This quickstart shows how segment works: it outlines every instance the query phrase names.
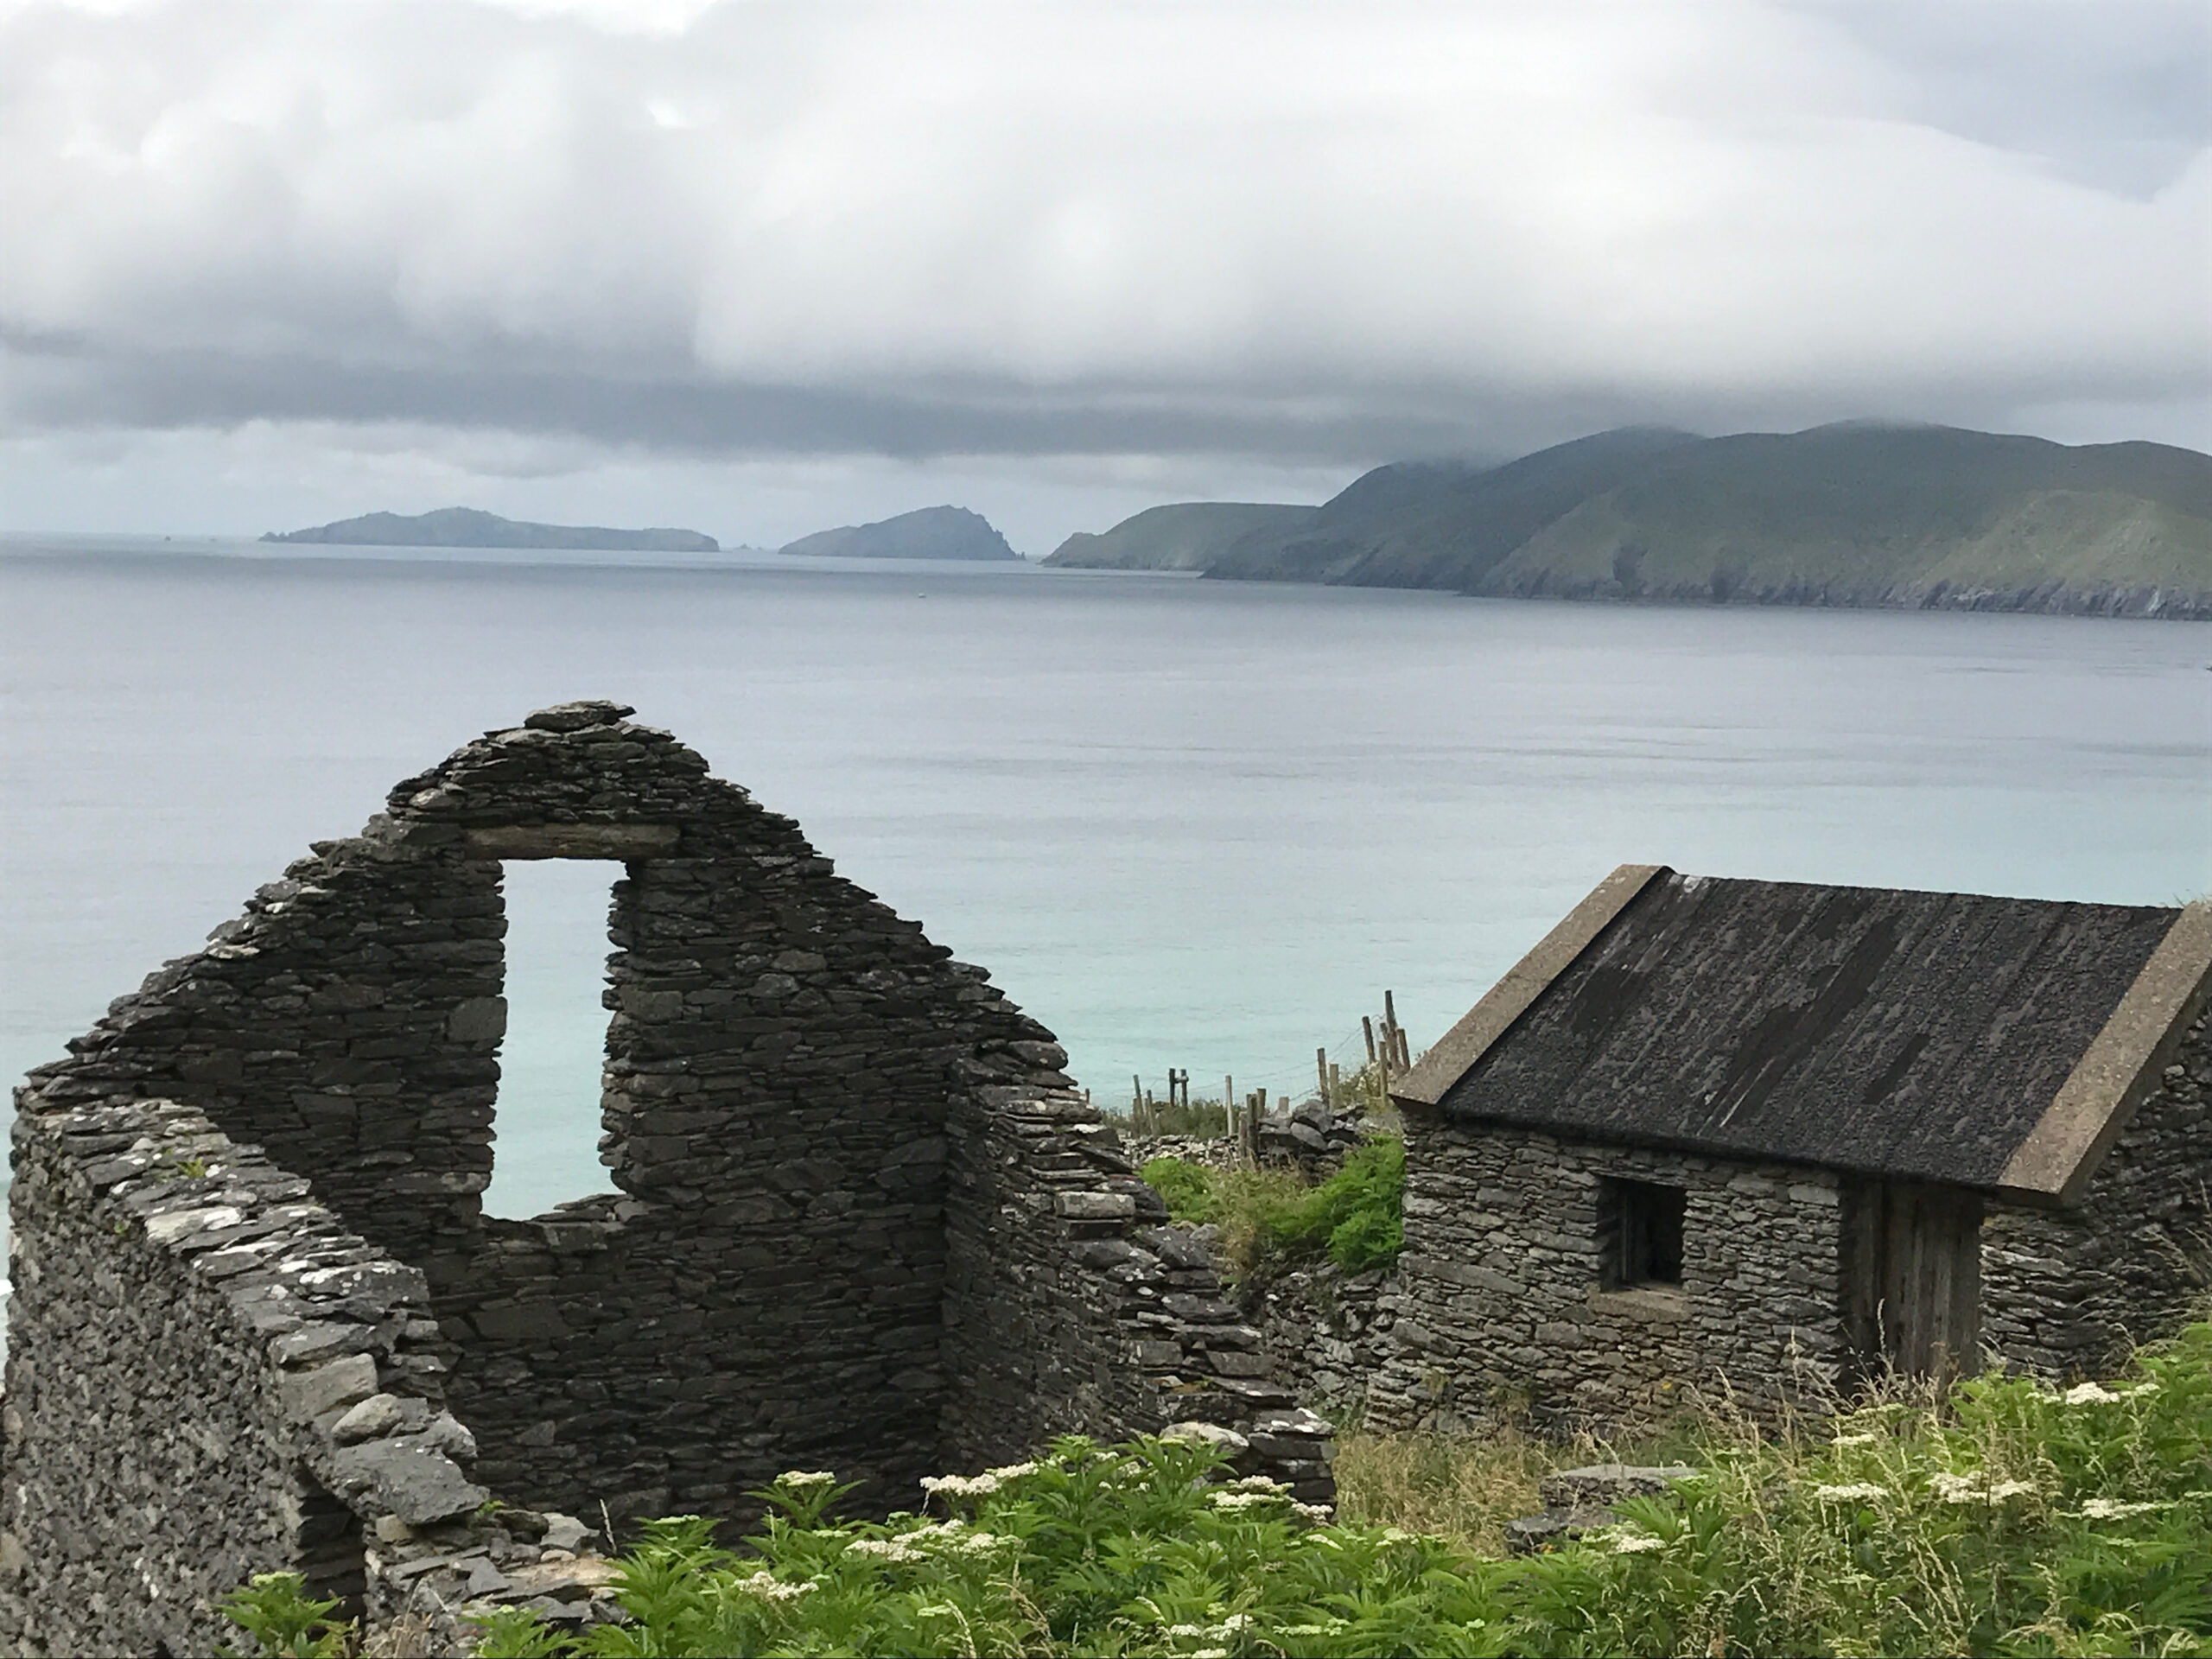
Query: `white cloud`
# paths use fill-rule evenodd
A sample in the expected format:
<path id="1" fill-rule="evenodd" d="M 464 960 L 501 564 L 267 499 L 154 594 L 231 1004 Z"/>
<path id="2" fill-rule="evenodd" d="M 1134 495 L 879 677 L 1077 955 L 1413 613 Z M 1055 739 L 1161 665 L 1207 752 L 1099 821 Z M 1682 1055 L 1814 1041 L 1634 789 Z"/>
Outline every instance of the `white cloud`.
<path id="1" fill-rule="evenodd" d="M 156 0 L 137 6 L 15 4 L 0 22 L 0 208 L 10 244 L 0 289 L 16 431 L 309 420 L 489 428 L 700 452 L 1224 452 L 1370 460 L 1413 444 L 1510 447 L 1626 417 L 1717 426 L 1877 412 L 2004 423 L 2010 410 L 2189 410 L 2205 397 L 2212 333 L 2203 297 L 2212 183 L 2201 113 L 2138 95 L 2176 35 L 2166 10 L 2113 7 L 2062 132 L 2003 92 L 2007 73 L 2045 104 L 2069 69 L 2012 35 L 2004 6 L 1981 8 L 1984 35 L 2031 67 L 1961 79 L 1976 36 L 1896 13 L 1758 0 L 1509 3 L 1068 0 L 1052 4 L 664 0 Z M 2101 179 L 2097 109 L 2110 106 L 2115 172 Z"/>

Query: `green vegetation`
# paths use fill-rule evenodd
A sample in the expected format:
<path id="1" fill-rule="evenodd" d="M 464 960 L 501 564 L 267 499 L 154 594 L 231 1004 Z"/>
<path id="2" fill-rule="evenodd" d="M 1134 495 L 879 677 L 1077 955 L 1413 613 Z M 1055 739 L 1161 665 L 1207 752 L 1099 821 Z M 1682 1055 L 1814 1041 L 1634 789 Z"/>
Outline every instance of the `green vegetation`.
<path id="1" fill-rule="evenodd" d="M 1822 602 L 1920 601 L 1940 589 L 2015 594 L 2059 585 L 2086 593 L 2110 588 L 2160 588 L 2212 598 L 2212 459 L 2149 443 L 2069 448 L 2038 440 L 1939 429 L 1848 424 L 1787 435 L 1749 435 L 1714 440 L 1669 455 L 1634 478 L 1584 502 L 1527 540 L 1482 580 L 1481 592 L 1713 601 L 1790 599 Z"/>
<path id="2" fill-rule="evenodd" d="M 1219 1099 L 1200 1096 L 1185 1104 L 1148 1100 L 1143 1108 L 1141 1119 L 1131 1108 L 1111 1116 L 1121 1133 L 1131 1135 L 1225 1139 L 1229 1133 L 1227 1111 Z"/>
<path id="3" fill-rule="evenodd" d="M 1977 594 L 2034 609 L 2103 607 L 2117 591 L 2141 610 L 2158 589 L 2163 607 L 2212 615 L 2212 456 L 2151 442 L 2081 446 L 1939 427 L 1845 423 L 1792 434 L 1745 434 L 1710 439 L 1650 428 L 1600 433 L 1491 467 L 1471 462 L 1399 463 L 1371 470 L 1321 507 L 1255 527 L 1211 550 L 1166 533 L 1189 507 L 1154 509 L 1084 543 L 1128 566 L 1203 569 L 1207 576 L 1427 588 L 1491 594 L 1833 604 L 1914 604 Z"/>
<path id="4" fill-rule="evenodd" d="M 1210 502 L 1162 505 L 1141 511 L 1101 535 L 1079 532 L 1071 535 L 1042 563 L 1068 568 L 1196 571 L 1205 569 L 1242 538 L 1255 534 L 1276 539 L 1302 529 L 1317 511 L 1306 506 Z"/>
<path id="5" fill-rule="evenodd" d="M 1210 1447 L 1148 1440 L 1110 1448 L 1071 1436 L 1032 1463 L 924 1483 L 938 1513 L 841 1522 L 830 1515 L 842 1491 L 830 1473 L 788 1473 L 764 1493 L 770 1517 L 734 1550 L 715 1546 L 709 1522 L 684 1517 L 651 1522 L 620 1564 L 617 1598 L 630 1622 L 568 1637 L 519 1609 L 483 1618 L 487 1656 L 888 1654 L 1187 1656 L 1757 1654 L 2212 1655 L 2212 1323 L 2142 1354 L 2126 1381 L 2056 1389 L 2025 1379 L 1980 1378 L 1940 1395 L 1894 1389 L 1855 1410 L 1765 1431 L 1748 1422 L 1706 1418 L 1681 1431 L 1699 1474 L 1660 1497 L 1622 1503 L 1623 1520 L 1541 1555 L 1510 1560 L 1394 1523 L 1372 1503 L 1464 1465 L 1442 1441 L 1408 1441 L 1389 1480 L 1373 1479 L 1379 1440 L 1348 1446 L 1344 1518 L 1297 1504 L 1265 1479 L 1225 1481 Z M 232 1599 L 231 1617 L 277 1652 L 331 1652 L 327 1611 L 272 1615 L 271 1579 Z M 1458 1501 L 1498 1512 L 1527 1505 L 1543 1458 L 1537 1442 L 1510 1434 L 1488 1452 L 1490 1488 L 1459 1481 Z"/>
<path id="6" fill-rule="evenodd" d="M 353 1624 L 337 1620 L 338 1601 L 308 1597 L 303 1576 L 294 1572 L 256 1574 L 245 1587 L 232 1592 L 218 1607 L 226 1618 L 251 1638 L 255 1645 L 250 1651 L 279 1659 L 339 1659 L 352 1650 Z M 235 1649 L 219 1646 L 216 1651 L 226 1659 L 234 1659 Z"/>
<path id="7" fill-rule="evenodd" d="M 1403 1141 L 1395 1136 L 1377 1136 L 1350 1154 L 1340 1169 L 1319 1183 L 1310 1183 L 1294 1171 L 1268 1168 L 1254 1171 L 1215 1169 L 1175 1159 L 1151 1160 L 1139 1172 L 1165 1198 L 1173 1219 L 1219 1226 L 1224 1252 L 1236 1272 L 1243 1275 L 1326 1257 L 1348 1272 L 1393 1264 L 1402 1245 Z"/>

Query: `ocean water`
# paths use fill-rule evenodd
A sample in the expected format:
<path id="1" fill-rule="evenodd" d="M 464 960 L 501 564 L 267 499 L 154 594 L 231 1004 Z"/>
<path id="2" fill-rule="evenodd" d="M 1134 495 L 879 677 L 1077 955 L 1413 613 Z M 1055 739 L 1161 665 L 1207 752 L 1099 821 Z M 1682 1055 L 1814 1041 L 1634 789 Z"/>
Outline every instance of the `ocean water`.
<path id="1" fill-rule="evenodd" d="M 2199 625 L 1941 613 L 1615 607 L 978 566 L 496 555 L 462 559 L 148 539 L 0 538 L 0 1071 L 45 1060 L 151 968 L 192 945 L 313 840 L 355 831 L 392 782 L 536 706 L 575 696 L 619 697 L 802 824 L 842 872 L 925 925 L 1063 1038 L 1077 1077 L 1109 1105 L 1184 1067 L 1197 1094 L 1309 1084 L 1317 1046 L 1348 1060 L 1388 988 L 1417 1048 L 1435 1037 L 1614 864 L 1650 861 L 1708 874 L 2165 904 L 2212 890 L 2212 629 Z M 511 998 L 493 1209 L 523 1215 L 602 1186 L 594 1150 L 607 866 L 511 866 Z"/>

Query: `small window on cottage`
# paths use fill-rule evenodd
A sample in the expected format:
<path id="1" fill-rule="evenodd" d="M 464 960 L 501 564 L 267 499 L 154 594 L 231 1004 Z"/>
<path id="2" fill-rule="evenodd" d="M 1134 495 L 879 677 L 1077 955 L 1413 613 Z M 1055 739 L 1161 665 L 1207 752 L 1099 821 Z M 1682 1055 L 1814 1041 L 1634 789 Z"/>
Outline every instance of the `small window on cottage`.
<path id="1" fill-rule="evenodd" d="M 1686 1195 L 1684 1189 L 1634 1180 L 1607 1180 L 1601 1192 L 1600 1230 L 1604 1253 L 1603 1279 L 1605 1288 L 1626 1288 L 1646 1285 L 1680 1286 L 1682 1278 L 1683 1231 Z"/>

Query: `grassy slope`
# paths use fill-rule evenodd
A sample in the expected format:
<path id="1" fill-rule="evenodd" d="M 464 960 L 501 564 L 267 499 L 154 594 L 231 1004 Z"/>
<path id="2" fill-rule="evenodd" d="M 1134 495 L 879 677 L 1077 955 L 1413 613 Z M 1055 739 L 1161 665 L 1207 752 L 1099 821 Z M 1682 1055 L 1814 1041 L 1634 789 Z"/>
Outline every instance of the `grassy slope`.
<path id="1" fill-rule="evenodd" d="M 1042 563 L 1066 568 L 1201 571 L 1241 538 L 1255 532 L 1288 535 L 1312 519 L 1315 508 L 1282 505 L 1208 502 L 1162 505 L 1142 511 L 1101 534 L 1073 533 Z"/>
<path id="2" fill-rule="evenodd" d="M 1980 594 L 2039 608 L 2054 601 L 2086 604 L 2115 590 L 2179 589 L 2212 605 L 2212 457 L 2149 443 L 2069 448 L 2038 440 L 1936 429 L 1851 425 L 1714 440 L 1673 454 L 1559 518 L 1489 571 L 1476 590 L 1506 594 L 1910 604 Z"/>
<path id="3" fill-rule="evenodd" d="M 1698 442 L 1689 435 L 1662 429 L 1627 428 L 1561 444 L 1494 468 L 1455 462 L 1401 463 L 1374 469 L 1317 510 L 1311 523 L 1290 535 L 1249 536 L 1207 569 L 1209 576 L 1250 580 L 1291 580 L 1411 588 L 1468 588 L 1532 535 L 1588 498 L 1626 480 L 1657 458 Z"/>

